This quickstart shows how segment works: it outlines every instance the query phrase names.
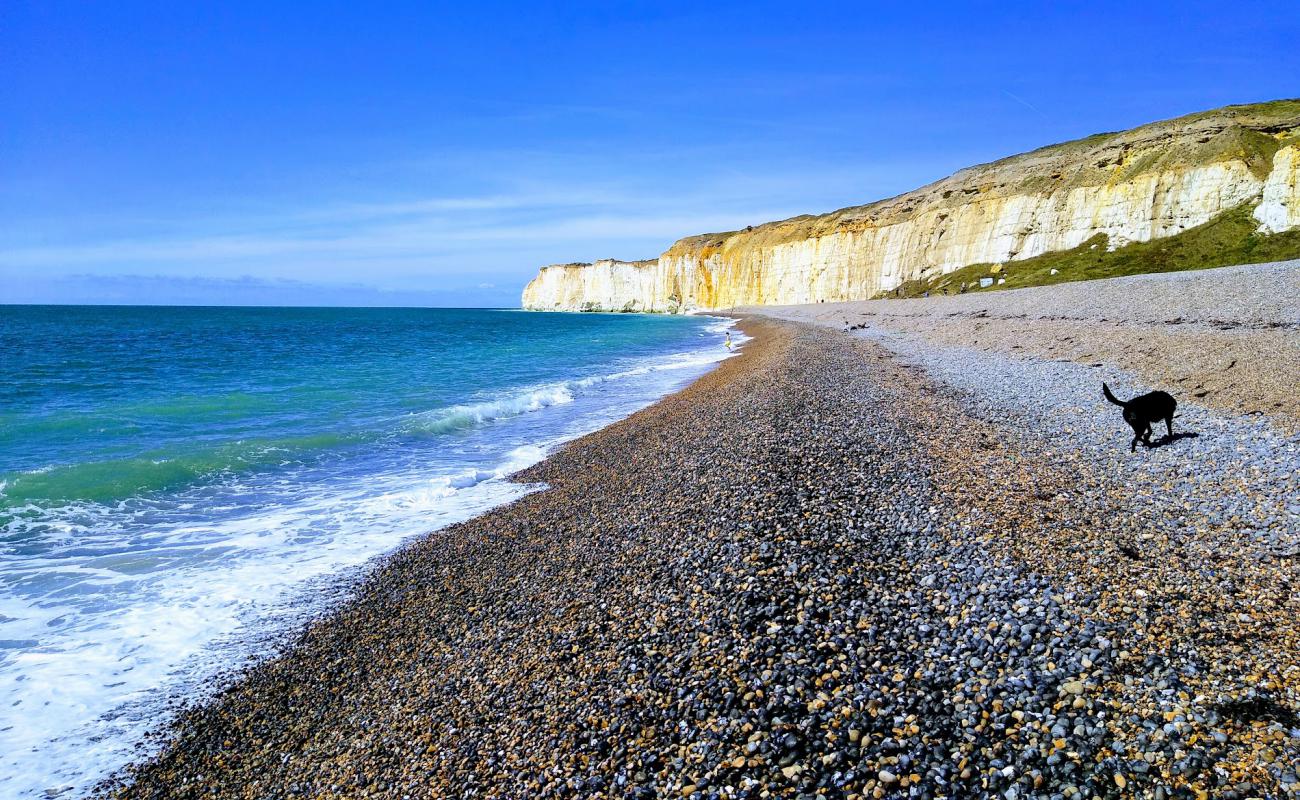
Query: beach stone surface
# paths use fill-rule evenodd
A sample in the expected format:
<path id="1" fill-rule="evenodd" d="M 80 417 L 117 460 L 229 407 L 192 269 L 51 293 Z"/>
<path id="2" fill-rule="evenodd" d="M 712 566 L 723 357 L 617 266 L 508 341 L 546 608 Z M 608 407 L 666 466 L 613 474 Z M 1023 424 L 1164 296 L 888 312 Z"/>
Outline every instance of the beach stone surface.
<path id="1" fill-rule="evenodd" d="M 978 349 L 1002 355 L 1073 362 L 1098 369 L 1116 368 L 1132 373 L 1139 381 L 1164 388 L 1179 397 L 1236 416 L 1263 416 L 1287 431 L 1300 432 L 1300 397 L 1294 376 L 1300 373 L 1300 260 L 1205 270 L 1141 275 L 1004 291 L 902 300 L 886 300 L 754 308 L 755 313 L 842 329 L 887 331 L 920 337 L 935 345 Z"/>
<path id="2" fill-rule="evenodd" d="M 1300 791 L 1300 656 L 1296 441 L 1258 417 L 1244 420 L 1192 405 L 1177 422 L 1200 434 L 1131 455 L 1118 410 L 1102 401 L 1095 369 L 942 346 L 915 338 L 748 318 L 745 352 L 674 396 L 567 447 L 517 478 L 550 486 L 497 511 L 430 535 L 377 564 L 346 605 L 303 631 L 287 648 L 163 730 L 168 745 L 99 794 L 118 797 L 588 797 L 592 798 L 1289 797 Z M 1121 396 L 1136 389 L 1132 376 L 1107 376 Z"/>

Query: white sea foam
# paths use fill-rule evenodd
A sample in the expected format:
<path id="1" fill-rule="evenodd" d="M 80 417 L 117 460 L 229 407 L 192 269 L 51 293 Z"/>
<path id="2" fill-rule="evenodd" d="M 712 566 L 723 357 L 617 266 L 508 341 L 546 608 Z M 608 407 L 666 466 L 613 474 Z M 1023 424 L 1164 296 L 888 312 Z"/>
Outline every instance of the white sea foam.
<path id="1" fill-rule="evenodd" d="M 673 354 L 620 371 L 531 388 L 499 398 L 476 403 L 459 405 L 414 415 L 405 427 L 410 432 L 442 433 L 470 427 L 487 422 L 501 420 L 574 402 L 575 394 L 607 382 L 624 380 L 666 371 L 701 369 L 736 354 L 718 348 L 705 351 Z M 705 329 L 714 334 L 723 333 L 735 325 L 735 320 L 720 318 Z M 750 338 L 737 330 L 731 340 L 737 347 Z"/>
<path id="2" fill-rule="evenodd" d="M 496 470 L 470 470 L 413 482 L 406 475 L 380 479 L 363 489 L 325 493 L 286 507 L 202 526 L 182 526 L 158 535 L 149 547 L 75 563 L 35 560 L 23 565 L 24 576 L 4 569 L 4 579 L 38 576 L 52 588 L 35 602 L 22 603 L 9 596 L 1 607 L 3 639 L 11 644 L 0 664 L 0 796 L 38 796 L 48 790 L 80 789 L 130 756 L 130 744 L 158 710 L 157 686 L 200 688 L 196 679 L 220 669 L 224 655 L 208 645 L 303 600 L 295 587 L 358 565 L 414 535 L 466 518 L 526 493 L 531 488 L 501 480 L 518 462 L 506 459 Z M 130 602 L 113 608 L 113 585 L 130 594 Z M 111 595 L 87 605 L 84 594 Z"/>
<path id="3" fill-rule="evenodd" d="M 504 419 L 573 402 L 573 395 L 568 384 L 556 384 L 519 392 L 502 398 L 471 404 L 464 404 L 415 415 L 412 421 L 408 423 L 407 429 L 414 432 L 442 433 L 469 427 L 489 421 Z"/>
<path id="4" fill-rule="evenodd" d="M 551 448 L 637 410 L 729 355 L 717 338 L 733 321 L 718 320 L 700 350 L 620 365 L 611 371 L 414 415 L 399 427 L 409 436 L 431 435 L 432 447 L 376 470 L 363 480 L 295 475 L 266 486 L 242 487 L 235 478 L 218 493 L 157 499 L 137 498 L 106 504 L 79 501 L 54 509 L 32 505 L 10 509 L 5 533 L 15 538 L 40 536 L 45 555 L 0 561 L 0 587 L 24 590 L 0 592 L 0 797 L 39 797 L 77 794 L 139 754 L 133 747 L 160 718 L 168 696 L 197 697 L 213 688 L 213 676 L 248 657 L 264 656 L 267 633 L 293 624 L 337 594 L 338 578 L 417 535 L 469 517 L 536 489 L 504 479 L 542 459 Z M 241 505 L 254 490 L 277 498 L 272 504 Z M 439 433 L 451 433 L 466 450 L 443 450 Z"/>

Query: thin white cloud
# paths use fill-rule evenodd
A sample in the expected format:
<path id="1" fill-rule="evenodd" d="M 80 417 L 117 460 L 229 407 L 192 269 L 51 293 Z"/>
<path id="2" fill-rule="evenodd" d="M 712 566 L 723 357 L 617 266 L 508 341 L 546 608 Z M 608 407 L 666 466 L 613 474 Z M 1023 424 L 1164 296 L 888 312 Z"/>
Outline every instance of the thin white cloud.
<path id="1" fill-rule="evenodd" d="M 611 191 L 585 189 L 577 192 L 522 192 L 510 194 L 492 194 L 483 196 L 437 197 L 382 203 L 347 203 L 297 212 L 291 216 L 295 219 L 306 221 L 356 221 L 418 215 L 505 211 L 533 208 L 567 208 L 616 203 L 628 200 L 626 195 Z"/>
<path id="2" fill-rule="evenodd" d="M 268 278 L 362 280 L 415 288 L 437 287 L 471 275 L 496 287 L 522 286 L 540 264 L 607 257 L 652 258 L 680 237 L 701 233 L 736 229 L 802 213 L 830 210 L 837 206 L 810 198 L 842 198 L 841 206 L 882 196 L 899 187 L 898 176 L 915 172 L 916 166 L 894 163 L 848 170 L 834 165 L 795 169 L 766 164 L 759 168 L 720 167 L 687 183 L 620 184 L 604 178 L 593 165 L 571 155 L 549 162 L 548 168 L 573 173 L 568 180 L 554 181 L 525 170 L 504 179 L 519 163 L 508 154 L 484 161 L 493 164 L 498 174 L 482 176 L 485 185 L 496 184 L 496 191 L 403 198 L 392 202 L 331 202 L 282 207 L 277 213 L 251 212 L 243 219 L 174 220 L 153 234 L 36 243 L 0 242 L 0 280 L 31 281 L 36 269 L 46 276 L 154 272 L 180 276 L 230 277 L 251 271 Z"/>
<path id="3" fill-rule="evenodd" d="M 442 219 L 375 227 L 362 231 L 329 236 L 285 234 L 276 236 L 214 236 L 161 240 L 137 239 L 84 244 L 9 249 L 0 252 L 0 264 L 7 266 L 70 266 L 105 263 L 192 262 L 261 259 L 287 255 L 326 255 L 354 258 L 361 255 L 376 258 L 402 254 L 459 252 L 475 247 L 495 249 L 499 246 L 577 240 L 608 242 L 653 237 L 671 241 L 682 236 L 713 230 L 728 230 L 791 214 L 769 210 L 738 213 L 644 215 L 636 214 L 605 214 L 581 215 L 528 223 L 450 225 Z"/>

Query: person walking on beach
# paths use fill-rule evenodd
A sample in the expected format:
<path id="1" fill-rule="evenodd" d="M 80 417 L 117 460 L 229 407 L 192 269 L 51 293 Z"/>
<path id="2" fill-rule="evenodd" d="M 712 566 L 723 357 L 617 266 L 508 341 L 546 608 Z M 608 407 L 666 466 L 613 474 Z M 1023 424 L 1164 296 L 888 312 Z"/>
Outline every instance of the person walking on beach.
<path id="1" fill-rule="evenodd" d="M 732 351 L 733 347 L 733 344 L 731 340 L 729 330 L 726 334 L 724 345 L 728 351 Z"/>

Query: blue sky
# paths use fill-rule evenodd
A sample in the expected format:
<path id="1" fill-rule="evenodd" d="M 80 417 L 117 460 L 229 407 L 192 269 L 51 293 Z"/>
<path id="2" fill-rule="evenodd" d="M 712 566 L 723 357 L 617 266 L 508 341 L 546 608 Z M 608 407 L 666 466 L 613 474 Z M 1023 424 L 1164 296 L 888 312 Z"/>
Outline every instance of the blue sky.
<path id="1" fill-rule="evenodd" d="M 0 14 L 0 302 L 96 302 L 514 306 L 523 285 L 541 264 L 608 257 L 651 258 L 681 236 L 862 203 L 908 190 L 965 166 L 1055 142 L 1231 103 L 1300 96 L 1300 8 L 1294 1 L 1255 3 L 568 3 L 69 3 L 8 0 Z"/>

